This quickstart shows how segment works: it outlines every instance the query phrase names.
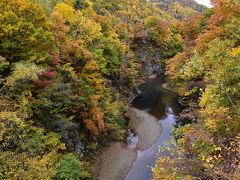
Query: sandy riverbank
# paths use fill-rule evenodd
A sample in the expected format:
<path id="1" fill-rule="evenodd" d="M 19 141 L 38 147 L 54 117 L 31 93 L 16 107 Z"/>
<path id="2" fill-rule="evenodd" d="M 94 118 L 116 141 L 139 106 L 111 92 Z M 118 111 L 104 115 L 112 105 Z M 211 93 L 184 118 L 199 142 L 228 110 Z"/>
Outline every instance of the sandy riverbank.
<path id="1" fill-rule="evenodd" d="M 137 154 L 135 150 L 131 150 L 127 148 L 124 144 L 119 142 L 115 142 L 110 145 L 103 153 L 100 158 L 99 164 L 97 166 L 94 173 L 94 178 L 92 179 L 99 180 L 124 180 L 128 173 L 132 167 L 132 165 L 135 160 L 137 156 Z"/>
<path id="2" fill-rule="evenodd" d="M 137 133 L 139 139 L 136 149 L 141 151 L 145 150 L 155 143 L 160 136 L 162 131 L 162 128 L 160 123 L 158 123 L 157 119 L 144 111 L 138 110 L 134 108 L 130 108 L 126 115 L 130 118 L 129 127 L 130 128 L 134 129 Z"/>
<path id="3" fill-rule="evenodd" d="M 147 113 L 143 111 L 138 110 L 134 108 L 130 108 L 126 115 L 130 118 L 129 127 L 134 129 L 137 133 L 139 138 L 136 149 L 129 149 L 125 144 L 118 142 L 112 143 L 109 148 L 106 149 L 101 156 L 98 164 L 94 171 L 94 179 L 99 180 L 124 180 L 126 176 L 131 168 L 137 156 L 137 150 L 144 150 L 148 148 L 153 144 L 154 144 L 161 134 L 162 130 L 161 124 L 159 124 L 156 118 Z"/>

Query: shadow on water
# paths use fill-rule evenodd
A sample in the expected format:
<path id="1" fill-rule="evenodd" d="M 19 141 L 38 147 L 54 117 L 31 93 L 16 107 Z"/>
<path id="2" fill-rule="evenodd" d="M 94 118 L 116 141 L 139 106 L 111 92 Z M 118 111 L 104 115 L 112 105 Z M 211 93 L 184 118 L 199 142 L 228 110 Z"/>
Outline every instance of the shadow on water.
<path id="1" fill-rule="evenodd" d="M 180 112 L 182 108 L 178 102 L 178 95 L 175 93 L 163 88 L 162 86 L 163 82 L 163 77 L 158 77 L 155 79 L 151 79 L 146 82 L 140 86 L 140 91 L 141 89 L 142 94 L 133 100 L 132 107 L 133 107 L 146 112 L 155 117 L 158 122 L 162 125 L 162 133 L 158 140 L 149 148 L 143 151 L 138 151 L 136 160 L 134 163 L 132 168 L 127 175 L 126 180 L 150 180 L 152 176 L 151 167 L 154 166 L 157 159 L 157 155 L 160 147 L 169 146 L 165 143 L 173 139 L 172 132 L 172 127 L 177 124 L 177 117 Z"/>

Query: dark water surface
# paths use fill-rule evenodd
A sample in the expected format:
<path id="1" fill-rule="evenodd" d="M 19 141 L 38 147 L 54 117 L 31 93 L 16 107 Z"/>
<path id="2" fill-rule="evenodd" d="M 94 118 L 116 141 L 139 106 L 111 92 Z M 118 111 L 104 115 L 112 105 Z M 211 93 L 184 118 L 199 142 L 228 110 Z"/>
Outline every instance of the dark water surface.
<path id="1" fill-rule="evenodd" d="M 152 176 L 151 168 L 155 163 L 157 159 L 157 155 L 159 151 L 159 148 L 164 146 L 166 142 L 172 140 L 173 138 L 171 134 L 172 132 L 172 127 L 176 124 L 177 120 L 177 116 L 181 109 L 181 108 L 178 102 L 178 95 L 175 93 L 163 88 L 162 86 L 163 78 L 159 77 L 158 78 L 149 80 L 144 84 L 140 86 L 140 90 L 142 91 L 142 95 L 134 99 L 131 106 L 146 112 L 155 117 L 158 122 L 161 123 L 163 129 L 161 135 L 157 141 L 149 148 L 144 151 L 137 151 L 137 158 L 127 176 L 125 180 L 150 180 Z"/>

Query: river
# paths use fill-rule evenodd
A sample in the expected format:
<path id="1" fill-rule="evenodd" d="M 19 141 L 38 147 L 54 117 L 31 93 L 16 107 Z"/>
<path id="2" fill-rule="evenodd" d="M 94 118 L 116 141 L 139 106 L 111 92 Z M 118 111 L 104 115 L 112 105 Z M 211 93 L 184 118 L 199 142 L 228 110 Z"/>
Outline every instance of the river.
<path id="1" fill-rule="evenodd" d="M 134 144 L 127 145 L 121 142 L 113 142 L 103 153 L 99 161 L 99 165 L 96 167 L 95 174 L 93 179 L 104 180 L 150 180 L 152 176 L 151 168 L 155 163 L 159 155 L 159 148 L 167 145 L 164 143 L 173 139 L 172 132 L 172 128 L 177 122 L 177 116 L 181 109 L 178 100 L 178 94 L 163 88 L 163 77 L 157 77 L 154 79 L 150 79 L 139 87 L 140 91 L 142 92 L 140 96 L 136 97 L 131 104 L 129 116 L 130 117 L 129 128 L 132 128 L 134 133 L 128 138 L 129 142 L 133 142 Z"/>
<path id="2" fill-rule="evenodd" d="M 132 107 L 133 107 L 146 112 L 155 117 L 162 126 L 162 132 L 160 136 L 156 142 L 149 148 L 143 151 L 137 150 L 137 158 L 134 163 L 132 168 L 127 175 L 126 180 L 150 180 L 152 176 L 151 168 L 155 163 L 157 159 L 160 146 L 161 147 L 166 146 L 165 142 L 169 141 L 173 138 L 171 134 L 172 128 L 176 123 L 177 119 L 177 116 L 180 111 L 180 106 L 178 103 L 178 95 L 175 93 L 163 88 L 161 83 L 163 82 L 162 78 L 158 78 L 149 80 L 144 84 L 139 87 L 142 93 L 139 97 L 135 98 L 132 103 Z"/>

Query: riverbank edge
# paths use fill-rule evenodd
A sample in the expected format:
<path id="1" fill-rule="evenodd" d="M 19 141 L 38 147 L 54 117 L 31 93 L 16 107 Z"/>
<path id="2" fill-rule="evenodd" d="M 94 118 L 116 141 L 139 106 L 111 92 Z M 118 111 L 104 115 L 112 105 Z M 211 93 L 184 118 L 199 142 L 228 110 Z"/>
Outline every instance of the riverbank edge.
<path id="1" fill-rule="evenodd" d="M 151 120 L 151 117 L 146 112 L 135 109 L 136 108 L 129 107 L 128 111 L 127 111 L 126 115 L 130 120 L 129 124 L 129 128 L 133 128 L 137 133 L 139 137 L 139 142 L 142 142 L 134 149 L 129 149 L 126 144 L 120 141 L 118 142 L 112 142 L 109 147 L 102 150 L 95 168 L 93 171 L 93 179 L 96 180 L 116 180 L 116 179 L 120 180 L 124 180 L 132 168 L 137 157 L 137 151 L 143 151 L 151 147 L 157 140 L 161 136 L 162 130 L 162 126 L 153 116 Z M 151 129 L 151 133 L 150 136 L 155 136 L 150 138 L 154 140 L 149 141 L 149 139 L 140 139 L 145 136 L 145 134 L 150 132 L 146 129 Z M 144 121 L 151 125 L 147 127 Z M 146 118 L 146 113 L 150 117 Z M 117 170 L 118 171 L 114 171 L 114 169 Z M 115 161 L 112 160 L 115 159 Z M 144 116 L 145 113 L 145 118 Z M 139 126 L 138 125 L 139 122 Z"/>

